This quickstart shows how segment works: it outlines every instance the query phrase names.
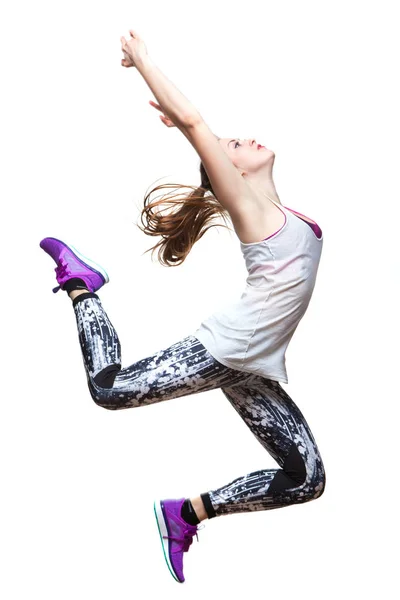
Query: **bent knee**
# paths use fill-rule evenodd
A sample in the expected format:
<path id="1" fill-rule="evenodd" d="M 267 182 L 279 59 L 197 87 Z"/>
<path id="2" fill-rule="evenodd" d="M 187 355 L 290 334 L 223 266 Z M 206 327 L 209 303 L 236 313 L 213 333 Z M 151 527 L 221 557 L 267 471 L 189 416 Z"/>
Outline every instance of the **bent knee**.
<path id="1" fill-rule="evenodd" d="M 326 483 L 326 478 L 324 472 L 313 475 L 315 476 L 312 479 L 308 481 L 302 486 L 300 496 L 302 502 L 306 502 L 314 500 L 320 498 L 324 492 Z"/>
<path id="2" fill-rule="evenodd" d="M 326 481 L 325 471 L 322 462 L 317 451 L 317 456 L 314 471 L 314 475 L 311 481 L 307 485 L 307 475 L 306 464 L 295 443 L 293 443 L 284 464 L 283 468 L 285 473 L 300 486 L 304 485 L 309 490 L 306 497 L 310 500 L 319 498 L 323 493 L 325 489 Z"/>
<path id="3" fill-rule="evenodd" d="M 117 365 L 110 365 L 101 371 L 94 377 L 92 379 L 88 378 L 89 388 L 93 401 L 100 407 L 110 410 L 116 410 L 118 407 L 115 402 L 111 401 L 109 390 L 112 389 L 116 377 L 121 368 L 121 365 Z"/>
<path id="4" fill-rule="evenodd" d="M 312 499 L 316 499 L 320 497 L 321 497 L 324 492 L 326 484 L 326 477 L 324 472 L 315 482 L 314 487 L 314 491 L 312 495 Z"/>
<path id="5" fill-rule="evenodd" d="M 115 379 L 117 375 L 121 369 L 121 364 L 111 364 L 99 372 L 93 379 L 94 383 L 101 388 L 109 389 L 113 387 Z"/>
<path id="6" fill-rule="evenodd" d="M 322 462 L 317 452 L 316 462 L 314 466 L 312 478 L 307 477 L 307 473 L 306 464 L 296 444 L 293 443 L 287 456 L 284 463 L 282 477 L 287 477 L 289 481 L 295 481 L 302 490 L 302 495 L 303 501 L 313 500 L 319 498 L 323 493 L 325 489 L 326 481 L 325 471 Z M 286 485 L 283 480 L 282 485 Z"/>
<path id="7" fill-rule="evenodd" d="M 283 466 L 283 470 L 287 476 L 296 482 L 299 486 L 305 483 L 307 476 L 306 465 L 302 456 L 296 444 L 293 442 L 291 446 L 288 454 L 284 462 Z"/>
<path id="8" fill-rule="evenodd" d="M 103 408 L 110 410 L 115 410 L 119 408 L 119 407 L 115 402 L 111 400 L 109 395 L 106 392 L 108 391 L 104 388 L 98 388 L 94 389 L 91 385 L 89 388 L 90 390 L 91 396 L 96 405 Z"/>

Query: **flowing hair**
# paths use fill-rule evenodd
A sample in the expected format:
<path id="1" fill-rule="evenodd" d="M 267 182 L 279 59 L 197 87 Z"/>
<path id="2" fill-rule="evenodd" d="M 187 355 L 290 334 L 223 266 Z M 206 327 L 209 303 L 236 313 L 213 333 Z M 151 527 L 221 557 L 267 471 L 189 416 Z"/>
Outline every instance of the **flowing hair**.
<path id="1" fill-rule="evenodd" d="M 230 213 L 218 202 L 206 171 L 202 162 L 200 162 L 201 185 L 196 187 L 189 185 L 185 186 L 180 184 L 166 184 L 155 187 L 144 197 L 144 207 L 141 211 L 140 218 L 144 228 L 137 224 L 138 228 L 147 235 L 154 236 L 161 236 L 161 240 L 144 252 L 155 251 L 158 247 L 158 260 L 162 266 L 178 266 L 183 263 L 193 246 L 205 233 L 209 228 L 218 226 L 230 229 L 232 228 L 212 221 L 221 216 L 226 223 Z M 173 195 L 165 198 L 169 194 L 164 194 L 163 198 L 150 203 L 149 198 L 152 193 L 163 188 L 189 188 L 193 190 L 190 194 Z M 165 203 L 165 211 L 169 206 L 176 207 L 175 210 L 162 215 L 160 206 Z M 207 192 L 211 193 L 206 196 Z"/>

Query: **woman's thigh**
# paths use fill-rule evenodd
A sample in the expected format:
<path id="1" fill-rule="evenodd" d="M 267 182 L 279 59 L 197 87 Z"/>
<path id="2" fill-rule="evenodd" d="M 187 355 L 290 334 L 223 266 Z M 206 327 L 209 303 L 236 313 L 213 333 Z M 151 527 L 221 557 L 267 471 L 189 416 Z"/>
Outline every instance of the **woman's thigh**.
<path id="1" fill-rule="evenodd" d="M 122 369 L 115 367 L 117 373 L 110 388 L 100 385 L 101 377 L 92 378 L 87 374 L 88 384 L 92 397 L 96 403 L 105 408 L 112 410 L 137 407 L 226 386 L 230 387 L 247 380 L 251 374 L 226 367 L 215 359 L 195 336 L 189 335 L 184 338 L 165 348 Z"/>

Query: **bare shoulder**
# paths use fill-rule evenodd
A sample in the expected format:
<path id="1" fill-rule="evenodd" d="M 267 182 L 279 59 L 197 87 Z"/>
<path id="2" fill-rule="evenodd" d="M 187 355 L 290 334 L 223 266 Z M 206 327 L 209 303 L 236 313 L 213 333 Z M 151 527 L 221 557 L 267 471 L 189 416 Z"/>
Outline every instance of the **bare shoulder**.
<path id="1" fill-rule="evenodd" d="M 252 243 L 260 241 L 272 234 L 284 224 L 285 215 L 274 203 L 266 198 L 260 199 L 244 179 L 222 148 L 216 137 L 205 122 L 200 118 L 195 118 L 181 130 L 197 152 L 208 175 L 217 200 L 226 210 L 229 214 L 238 238 L 244 243 Z"/>
<path id="2" fill-rule="evenodd" d="M 282 227 L 285 222 L 286 215 L 282 210 L 267 198 L 262 201 L 258 200 L 253 194 L 249 193 L 242 205 L 242 211 L 234 216 L 230 215 L 236 234 L 241 242 L 246 244 L 259 242 L 270 236 Z"/>
<path id="3" fill-rule="evenodd" d="M 215 195 L 219 202 L 228 212 L 232 219 L 238 219 L 243 211 L 243 204 L 247 204 L 247 200 L 251 201 L 249 187 L 242 177 L 238 170 L 234 165 L 221 146 L 214 134 L 203 120 L 197 119 L 182 128 L 182 131 L 199 156 L 208 176 Z"/>

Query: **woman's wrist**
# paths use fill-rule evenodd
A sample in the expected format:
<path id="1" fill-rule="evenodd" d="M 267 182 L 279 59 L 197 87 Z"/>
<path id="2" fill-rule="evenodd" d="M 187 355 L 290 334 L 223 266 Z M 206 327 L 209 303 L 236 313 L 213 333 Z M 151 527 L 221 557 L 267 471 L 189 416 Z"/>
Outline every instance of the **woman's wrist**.
<path id="1" fill-rule="evenodd" d="M 143 71 L 147 68 L 155 66 L 155 64 L 148 54 L 146 54 L 141 57 L 135 59 L 135 65 L 138 71 L 142 74 Z"/>

